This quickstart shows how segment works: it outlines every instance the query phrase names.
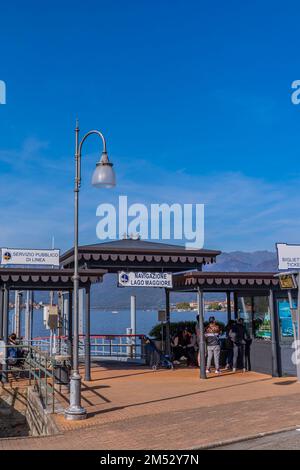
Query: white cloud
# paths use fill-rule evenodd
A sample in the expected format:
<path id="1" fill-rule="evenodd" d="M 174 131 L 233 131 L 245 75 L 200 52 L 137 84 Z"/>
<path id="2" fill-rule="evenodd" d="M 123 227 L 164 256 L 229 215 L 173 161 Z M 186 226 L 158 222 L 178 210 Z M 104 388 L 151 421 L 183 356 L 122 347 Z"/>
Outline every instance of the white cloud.
<path id="1" fill-rule="evenodd" d="M 115 190 L 104 190 L 98 191 L 91 188 L 87 179 L 96 159 L 91 156 L 86 163 L 80 201 L 80 243 L 96 243 L 96 209 L 100 202 L 116 202 L 119 194 L 128 195 L 129 203 L 204 203 L 206 219 L 205 244 L 206 248 L 219 248 L 226 251 L 240 249 L 247 251 L 261 249 L 274 249 L 274 244 L 278 241 L 293 243 L 299 242 L 300 222 L 297 216 L 300 205 L 300 196 L 291 189 L 299 187 L 300 177 L 296 176 L 292 180 L 271 182 L 264 178 L 250 177 L 238 172 L 219 173 L 215 172 L 201 175 L 189 174 L 183 169 L 177 170 L 163 170 L 158 166 L 142 159 L 128 161 L 117 157 L 113 159 L 117 173 L 118 185 Z M 52 234 L 55 236 L 57 246 L 67 250 L 73 242 L 73 160 L 61 158 L 53 159 L 47 157 L 48 143 L 29 138 L 19 151 L 0 151 L 0 162 L 14 166 L 10 171 L 0 171 L 0 246 L 8 246 L 41 247 L 50 246 Z"/>

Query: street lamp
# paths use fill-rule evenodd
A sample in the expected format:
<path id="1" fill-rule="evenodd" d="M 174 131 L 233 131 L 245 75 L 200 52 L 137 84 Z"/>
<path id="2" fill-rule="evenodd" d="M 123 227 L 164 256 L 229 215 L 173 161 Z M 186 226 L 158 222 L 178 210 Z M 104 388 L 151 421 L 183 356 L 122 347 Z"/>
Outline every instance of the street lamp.
<path id="1" fill-rule="evenodd" d="M 78 310 L 79 298 L 79 285 L 78 262 L 78 224 L 79 202 L 79 191 L 81 183 L 81 162 L 82 146 L 85 141 L 90 135 L 95 134 L 101 138 L 103 146 L 102 154 L 99 161 L 96 165 L 92 178 L 92 186 L 99 188 L 110 188 L 115 186 L 116 182 L 112 163 L 109 162 L 106 147 L 106 142 L 102 133 L 97 130 L 92 130 L 85 134 L 79 143 L 79 126 L 77 120 L 75 132 L 75 173 L 74 204 L 75 209 L 74 218 L 74 272 L 73 281 L 74 303 L 74 308 L 73 355 L 72 369 L 70 383 L 70 405 L 65 411 L 65 418 L 71 420 L 80 420 L 86 418 L 86 411 L 81 405 L 81 377 L 79 373 L 79 314 Z"/>

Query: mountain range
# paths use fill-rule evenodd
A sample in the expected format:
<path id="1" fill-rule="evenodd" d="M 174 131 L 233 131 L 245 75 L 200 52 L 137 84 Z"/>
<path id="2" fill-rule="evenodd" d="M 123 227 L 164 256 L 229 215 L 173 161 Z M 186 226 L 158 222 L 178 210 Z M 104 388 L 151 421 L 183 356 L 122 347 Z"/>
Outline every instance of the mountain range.
<path id="1" fill-rule="evenodd" d="M 235 252 L 223 253 L 217 257 L 217 263 L 208 266 L 203 270 L 210 271 L 221 271 L 229 272 L 227 271 L 238 272 L 277 272 L 277 256 L 275 252 L 263 251 L 249 252 L 237 251 L 233 251 Z"/>

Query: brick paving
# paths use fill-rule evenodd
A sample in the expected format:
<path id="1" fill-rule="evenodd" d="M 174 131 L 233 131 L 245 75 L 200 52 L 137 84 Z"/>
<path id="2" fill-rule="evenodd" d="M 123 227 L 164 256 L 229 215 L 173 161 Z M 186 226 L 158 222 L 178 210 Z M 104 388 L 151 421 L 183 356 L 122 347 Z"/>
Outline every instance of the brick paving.
<path id="1" fill-rule="evenodd" d="M 88 419 L 80 422 L 68 422 L 61 414 L 55 417 L 61 435 L 42 438 L 27 438 L 0 440 L 0 449 L 168 449 L 179 449 L 192 448 L 217 442 L 300 425 L 300 385 L 295 378 L 272 378 L 266 375 L 254 373 L 225 373 L 220 376 L 212 376 L 206 381 L 200 380 L 198 370 L 194 369 L 163 370 L 154 372 L 141 366 L 110 365 L 93 367 L 92 382 L 84 384 L 83 403 L 88 413 Z M 67 402 L 62 396 L 62 405 L 66 406 Z"/>

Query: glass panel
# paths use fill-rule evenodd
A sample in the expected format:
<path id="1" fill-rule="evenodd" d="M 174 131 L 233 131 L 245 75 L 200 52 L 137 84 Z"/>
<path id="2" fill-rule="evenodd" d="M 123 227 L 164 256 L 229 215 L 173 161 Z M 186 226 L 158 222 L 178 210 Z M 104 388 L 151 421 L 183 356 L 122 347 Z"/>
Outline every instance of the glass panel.
<path id="1" fill-rule="evenodd" d="M 268 297 L 254 297 L 253 300 L 254 313 L 253 316 L 253 327 L 254 337 L 259 339 L 266 340 L 271 340 L 271 323 L 269 307 L 269 301 Z"/>
<path id="2" fill-rule="evenodd" d="M 239 317 L 244 319 L 244 325 L 247 330 L 249 336 L 252 336 L 252 298 L 250 297 L 239 297 L 238 299 L 238 303 Z"/>
<path id="3" fill-rule="evenodd" d="M 278 312 L 280 328 L 280 336 L 282 340 L 288 339 L 289 338 L 293 338 L 294 335 L 293 330 L 293 324 L 292 319 L 289 302 L 285 299 L 286 300 L 279 300 L 278 303 Z M 294 300 L 294 305 L 292 306 L 296 307 L 296 303 Z"/>

